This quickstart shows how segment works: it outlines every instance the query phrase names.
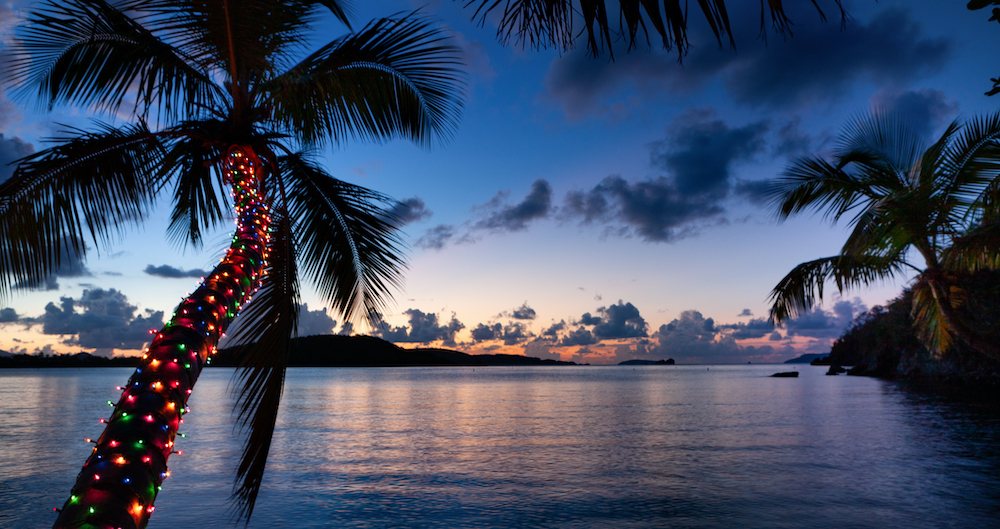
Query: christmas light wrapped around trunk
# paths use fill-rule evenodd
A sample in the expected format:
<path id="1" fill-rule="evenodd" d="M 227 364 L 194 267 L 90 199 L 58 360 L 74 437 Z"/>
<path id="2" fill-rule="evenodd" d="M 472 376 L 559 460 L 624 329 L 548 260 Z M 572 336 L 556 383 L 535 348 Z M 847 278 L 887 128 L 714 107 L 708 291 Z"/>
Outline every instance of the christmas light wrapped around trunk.
<path id="1" fill-rule="evenodd" d="M 167 464 L 192 388 L 231 321 L 259 287 L 267 259 L 269 208 L 259 189 L 261 162 L 248 147 L 232 147 L 221 165 L 225 179 L 232 184 L 238 220 L 232 244 L 226 256 L 197 289 L 180 304 L 172 318 L 150 343 L 139 368 L 122 389 L 122 395 L 96 444 L 54 526 L 60 528 L 132 529 L 145 527 L 152 512 L 154 500 L 162 482 L 169 475 Z"/>

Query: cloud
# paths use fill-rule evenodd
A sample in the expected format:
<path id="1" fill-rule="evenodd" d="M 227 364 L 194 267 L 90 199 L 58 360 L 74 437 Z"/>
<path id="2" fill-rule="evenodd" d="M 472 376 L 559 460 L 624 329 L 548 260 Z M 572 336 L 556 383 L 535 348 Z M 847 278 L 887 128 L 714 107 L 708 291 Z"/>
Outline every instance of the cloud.
<path id="1" fill-rule="evenodd" d="M 396 202 L 395 206 L 389 211 L 389 217 L 393 219 L 396 226 L 401 227 L 413 223 L 429 219 L 434 213 L 427 208 L 423 200 L 416 196 Z"/>
<path id="2" fill-rule="evenodd" d="M 580 326 L 575 330 L 571 331 L 561 339 L 560 344 L 564 346 L 584 346 L 597 343 L 597 340 L 592 332 L 584 327 Z"/>
<path id="3" fill-rule="evenodd" d="M 726 334 L 731 338 L 738 340 L 745 339 L 755 339 L 770 335 L 774 332 L 774 326 L 767 320 L 763 318 L 750 319 L 747 323 L 738 323 L 718 326 L 719 330 L 730 331 Z"/>
<path id="4" fill-rule="evenodd" d="M 145 315 L 136 316 L 137 307 L 130 304 L 124 294 L 114 289 L 98 289 L 84 290 L 78 300 L 68 297 L 61 297 L 59 305 L 51 302 L 46 305 L 45 312 L 38 320 L 42 325 L 42 333 L 50 335 L 76 335 L 64 341 L 66 344 L 107 351 L 115 349 L 139 349 L 150 340 L 149 331 L 163 327 L 163 312 L 147 310 Z M 76 312 L 77 307 L 81 308 L 82 312 Z"/>
<path id="5" fill-rule="evenodd" d="M 731 337 L 716 342 L 717 329 L 712 318 L 706 319 L 700 312 L 693 310 L 686 310 L 677 318 L 667 324 L 661 325 L 652 337 L 657 343 L 646 348 L 646 354 L 659 358 L 673 358 L 680 361 L 712 363 L 717 362 L 742 362 L 745 353 Z"/>
<path id="6" fill-rule="evenodd" d="M 144 270 L 145 274 L 166 278 L 199 278 L 206 277 L 208 273 L 199 269 L 193 269 L 186 271 L 167 265 L 156 266 L 149 264 Z"/>
<path id="7" fill-rule="evenodd" d="M 561 359 L 560 355 L 552 352 L 551 349 L 552 345 L 549 341 L 541 339 L 535 339 L 525 344 L 524 349 L 525 356 L 546 359 L 559 360 Z"/>
<path id="8" fill-rule="evenodd" d="M 423 236 L 414 244 L 418 247 L 428 249 L 440 250 L 456 235 L 456 231 L 455 227 L 451 225 L 442 224 L 427 230 Z"/>
<path id="9" fill-rule="evenodd" d="M 697 222 L 720 217 L 724 211 L 722 204 L 733 189 L 732 167 L 737 163 L 750 160 L 765 147 L 764 137 L 768 127 L 766 122 L 760 121 L 733 128 L 717 117 L 711 108 L 690 110 L 677 118 L 668 128 L 666 138 L 650 144 L 652 165 L 670 175 L 631 183 L 617 175 L 608 176 L 592 189 L 585 191 L 572 191 L 566 195 L 563 218 L 579 218 L 582 224 L 601 223 L 611 226 L 620 226 L 619 230 L 626 233 L 633 232 L 647 242 L 671 242 L 692 234 Z"/>
<path id="10" fill-rule="evenodd" d="M 346 321 L 342 325 L 340 331 L 336 334 L 342 336 L 350 336 L 354 331 L 352 322 Z"/>
<path id="11" fill-rule="evenodd" d="M 557 339 L 560 332 L 566 328 L 566 321 L 561 321 L 551 325 L 542 332 L 542 337 L 552 339 Z"/>
<path id="12" fill-rule="evenodd" d="M 771 151 L 774 156 L 786 156 L 799 155 L 810 152 L 814 142 L 812 138 L 805 132 L 801 130 L 801 117 L 797 116 L 782 125 L 777 129 Z"/>
<path id="13" fill-rule="evenodd" d="M 738 316 L 739 317 L 752 317 L 753 315 L 750 309 L 748 308 L 744 308 Z"/>
<path id="14" fill-rule="evenodd" d="M 926 142 L 932 140 L 931 136 L 936 129 L 950 122 L 960 112 L 957 102 L 948 99 L 942 90 L 924 89 L 903 91 L 884 89 L 872 96 L 871 103 L 873 107 L 901 117 L 917 131 Z"/>
<path id="15" fill-rule="evenodd" d="M 17 137 L 5 138 L 3 133 L 0 133 L 0 183 L 9 179 L 13 174 L 16 168 L 12 163 L 35 152 L 33 145 L 24 141 Z M 0 108 L 1 113 L 3 108 Z"/>
<path id="16" fill-rule="evenodd" d="M 489 326 L 479 323 L 476 328 L 471 330 L 471 334 L 474 341 L 478 343 L 484 341 L 497 339 L 502 335 L 503 329 L 502 324 L 498 323 Z"/>
<path id="17" fill-rule="evenodd" d="M 0 310 L 0 323 L 8 323 L 17 322 L 19 318 L 18 314 L 16 313 L 15 309 L 11 308 L 4 308 Z"/>
<path id="18" fill-rule="evenodd" d="M 520 320 L 534 320 L 536 317 L 536 311 L 528 306 L 526 301 L 522 306 L 514 310 L 511 315 L 512 318 Z"/>
<path id="19" fill-rule="evenodd" d="M 515 345 L 534 337 L 527 329 L 525 324 L 518 322 L 514 322 L 503 327 L 503 339 L 505 345 Z"/>
<path id="20" fill-rule="evenodd" d="M 783 107 L 837 99 L 848 93 L 852 84 L 860 80 L 895 86 L 937 73 L 950 55 L 952 44 L 947 39 L 925 37 L 922 27 L 911 17 L 909 9 L 889 8 L 878 13 L 868 22 L 852 22 L 842 31 L 834 24 L 825 24 L 799 32 L 793 38 L 783 42 L 772 42 L 766 49 L 759 46 L 741 53 L 733 62 L 725 77 L 726 88 L 738 101 L 752 105 Z"/>
<path id="21" fill-rule="evenodd" d="M 433 313 L 424 313 L 417 309 L 408 309 L 403 313 L 409 316 L 409 326 L 400 326 L 391 328 L 383 322 L 376 326 L 376 333 L 389 342 L 408 343 L 418 343 L 427 344 L 431 342 L 441 340 L 447 346 L 451 347 L 455 346 L 455 334 L 466 326 L 455 318 L 454 313 L 448 325 L 441 325 L 438 321 L 438 315 Z"/>
<path id="22" fill-rule="evenodd" d="M 300 336 L 323 335 L 329 335 L 333 333 L 334 329 L 337 325 L 337 321 L 330 317 L 324 308 L 310 311 L 307 304 L 300 304 L 297 327 L 297 334 Z"/>
<path id="23" fill-rule="evenodd" d="M 628 112 L 643 108 L 652 100 L 664 100 L 673 95 L 689 93 L 704 86 L 713 79 L 719 78 L 733 99 L 746 105 L 785 108 L 840 99 L 858 82 L 865 81 L 896 86 L 932 75 L 939 71 L 952 51 L 952 43 L 948 39 L 928 37 L 907 9 L 889 8 L 879 12 L 866 21 L 852 20 L 843 31 L 837 23 L 814 24 L 783 41 L 771 39 L 766 46 L 750 42 L 741 45 L 738 53 L 715 46 L 706 26 L 692 26 L 691 41 L 698 43 L 680 66 L 674 54 L 657 49 L 650 52 L 617 50 L 614 63 L 604 58 L 592 59 L 582 49 L 554 58 L 546 75 L 544 99 L 555 100 L 569 120 L 579 120 L 588 116 L 616 119 Z M 736 31 L 755 31 L 759 14 L 739 9 L 757 9 L 739 4 L 732 7 L 730 13 Z M 739 28 L 742 20 L 748 27 Z"/>
<path id="24" fill-rule="evenodd" d="M 678 191 L 685 196 L 712 194 L 727 191 L 731 167 L 734 162 L 750 159 L 764 148 L 764 134 L 769 126 L 764 122 L 756 122 L 740 127 L 732 128 L 716 115 L 712 108 L 691 109 L 677 117 L 668 129 L 667 138 L 654 142 L 651 146 L 652 165 L 671 174 Z"/>
<path id="25" fill-rule="evenodd" d="M 474 224 L 472 229 L 496 231 L 524 231 L 531 221 L 547 217 L 552 209 L 551 200 L 552 190 L 548 182 L 543 179 L 538 179 L 532 184 L 530 193 L 518 204 L 511 206 L 503 205 L 508 193 L 504 192 L 499 193 L 489 202 L 477 208 L 488 211 L 487 216 Z"/>
<path id="26" fill-rule="evenodd" d="M 837 339 L 859 314 L 868 310 L 859 297 L 852 300 L 840 300 L 835 303 L 831 311 L 825 310 L 821 307 L 816 307 L 783 324 L 789 336 L 800 336 L 821 339 Z"/>
<path id="27" fill-rule="evenodd" d="M 636 307 L 630 303 L 623 303 L 620 299 L 618 304 L 600 308 L 598 311 L 604 316 L 603 321 L 595 326 L 593 330 L 594 336 L 601 340 L 608 339 L 634 338 L 647 336 L 647 325 Z"/>
<path id="28" fill-rule="evenodd" d="M 599 325 L 602 321 L 601 317 L 593 316 L 588 312 L 582 315 L 580 319 L 577 323 L 581 325 Z"/>

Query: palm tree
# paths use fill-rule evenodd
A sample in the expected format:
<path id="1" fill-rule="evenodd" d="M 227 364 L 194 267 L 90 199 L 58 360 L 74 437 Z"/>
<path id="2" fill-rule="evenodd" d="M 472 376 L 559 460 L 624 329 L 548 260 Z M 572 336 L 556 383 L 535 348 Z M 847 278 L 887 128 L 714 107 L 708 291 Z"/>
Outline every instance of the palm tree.
<path id="1" fill-rule="evenodd" d="M 848 213 L 853 229 L 839 254 L 799 264 L 780 281 L 770 294 L 770 320 L 775 323 L 794 317 L 822 300 L 824 284 L 832 279 L 840 292 L 910 271 L 918 273 L 914 286 L 913 312 L 921 337 L 932 351 L 940 354 L 948 349 L 954 335 L 981 353 L 1000 360 L 1000 346 L 985 341 L 965 324 L 959 310 L 965 296 L 954 280 L 965 270 L 956 265 L 973 250 L 956 255 L 954 241 L 965 241 L 970 248 L 979 248 L 978 257 L 1000 255 L 1000 245 L 984 251 L 981 240 L 968 240 L 970 234 L 983 232 L 984 220 L 995 219 L 1000 188 L 1000 113 L 973 119 L 964 125 L 954 121 L 934 144 L 924 151 L 920 135 L 899 118 L 877 112 L 851 121 L 842 135 L 831 162 L 818 157 L 799 159 L 771 187 L 771 199 L 781 220 L 807 210 L 821 211 L 835 222 Z M 912 261 L 913 249 L 924 263 Z"/>
<path id="2" fill-rule="evenodd" d="M 666 50 L 676 49 L 679 59 L 688 51 L 688 9 L 677 0 L 665 0 L 661 12 L 659 2 L 647 0 L 617 0 L 619 28 L 614 32 L 605 0 L 455 0 L 464 2 L 466 8 L 473 8 L 473 19 L 484 25 L 492 13 L 502 11 L 497 21 L 497 39 L 505 45 L 512 43 L 537 49 L 552 47 L 560 51 L 572 50 L 576 38 L 583 33 L 575 28 L 575 23 L 582 22 L 587 34 L 587 51 L 595 58 L 606 50 L 613 59 L 612 45 L 615 39 L 622 39 L 630 52 L 643 38 L 649 46 L 650 31 L 646 24 L 650 24 Z M 732 49 L 736 47 L 725 0 L 697 0 L 698 6 L 721 48 L 726 37 Z M 786 13 L 781 0 L 768 0 L 766 9 L 762 0 L 760 4 L 760 37 L 767 40 L 766 20 L 769 16 L 772 27 L 782 36 L 791 36 L 793 23 Z M 831 4 L 839 10 L 842 27 L 849 17 L 840 0 L 832 0 Z M 826 15 L 817 0 L 811 1 L 822 21 L 826 21 Z"/>
<path id="3" fill-rule="evenodd" d="M 224 221 L 229 187 L 237 216 L 236 232 L 225 258 L 181 305 L 144 351 L 143 362 L 127 384 L 56 522 L 55 527 L 145 527 L 162 482 L 191 389 L 233 318 L 242 311 L 230 337 L 234 345 L 248 344 L 239 374 L 238 419 L 249 435 L 238 469 L 234 495 L 241 517 L 252 515 L 273 433 L 291 339 L 295 335 L 300 269 L 333 308 L 351 318 L 381 311 L 404 266 L 391 202 L 386 196 L 333 178 L 315 161 L 310 149 L 351 139 L 380 140 L 403 136 L 423 145 L 452 131 L 459 115 L 462 86 L 456 50 L 430 22 L 410 14 L 379 20 L 306 53 L 306 33 L 324 9 L 345 24 L 349 21 L 342 2 L 293 0 L 50 0 L 37 7 L 17 33 L 19 40 L 6 67 L 7 78 L 23 95 L 51 105 L 70 104 L 113 113 L 133 105 L 134 122 L 119 126 L 99 122 L 92 131 L 70 129 L 49 148 L 23 159 L 14 175 L 0 186 L 0 295 L 19 283 L 37 283 L 57 269 L 66 255 L 84 255 L 88 246 L 107 247 L 123 230 L 142 221 L 165 193 L 173 199 L 171 234 L 178 239 L 200 245 L 203 231 Z"/>

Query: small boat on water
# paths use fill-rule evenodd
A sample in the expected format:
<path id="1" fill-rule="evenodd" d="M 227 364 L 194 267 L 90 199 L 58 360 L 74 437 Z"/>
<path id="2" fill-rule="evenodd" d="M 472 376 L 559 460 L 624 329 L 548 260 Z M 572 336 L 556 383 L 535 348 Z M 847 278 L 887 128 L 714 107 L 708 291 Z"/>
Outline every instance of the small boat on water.
<path id="1" fill-rule="evenodd" d="M 798 377 L 799 373 L 800 372 L 794 371 L 790 371 L 792 372 L 781 372 L 771 375 L 771 377 Z"/>

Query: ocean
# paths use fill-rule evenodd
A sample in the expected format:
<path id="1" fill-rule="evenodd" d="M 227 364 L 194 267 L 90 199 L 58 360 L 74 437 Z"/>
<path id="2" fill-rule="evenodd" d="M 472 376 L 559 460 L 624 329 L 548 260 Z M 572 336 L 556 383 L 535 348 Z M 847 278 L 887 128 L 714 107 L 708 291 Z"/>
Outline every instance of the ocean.
<path id="1" fill-rule="evenodd" d="M 825 367 L 798 366 L 799 378 L 769 378 L 773 372 L 793 369 L 785 364 L 731 366 L 595 366 L 396 368 L 290 368 L 267 473 L 249 528 L 780 528 L 986 528 L 1000 524 L 1000 407 L 995 403 L 948 397 L 869 377 L 824 376 Z M 90 449 L 84 438 L 99 436 L 117 391 L 132 372 L 128 368 L 0 369 L 0 528 L 50 527 Z M 232 426 L 231 369 L 209 368 L 196 385 L 176 448 L 185 452 L 174 456 L 149 527 L 235 527 L 228 504 L 241 443 Z"/>

